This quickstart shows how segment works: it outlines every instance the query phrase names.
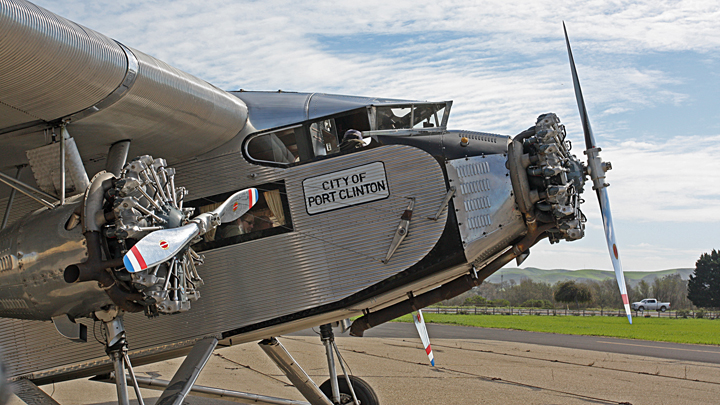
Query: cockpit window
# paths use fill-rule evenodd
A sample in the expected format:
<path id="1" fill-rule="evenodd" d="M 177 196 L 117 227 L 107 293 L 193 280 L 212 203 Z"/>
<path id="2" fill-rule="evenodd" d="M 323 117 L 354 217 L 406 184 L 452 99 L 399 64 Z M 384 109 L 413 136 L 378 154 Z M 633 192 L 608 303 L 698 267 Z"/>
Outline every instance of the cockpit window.
<path id="1" fill-rule="evenodd" d="M 297 127 L 261 134 L 250 139 L 247 145 L 247 151 L 249 156 L 255 160 L 264 162 L 289 164 L 299 160 L 299 152 L 297 142 L 296 131 L 302 127 Z"/>
<path id="2" fill-rule="evenodd" d="M 389 130 L 419 128 L 431 128 L 442 127 L 446 125 L 446 103 L 421 103 L 416 104 L 391 106 L 380 106 L 374 107 L 375 122 L 375 130 Z"/>
<path id="3" fill-rule="evenodd" d="M 340 144 L 344 134 L 347 130 L 354 129 L 360 131 L 366 131 L 371 130 L 366 107 L 361 108 L 342 113 L 331 117 L 318 119 L 294 126 L 251 135 L 248 139 L 245 148 L 246 156 L 253 162 L 270 164 L 276 166 L 287 166 L 298 162 L 303 163 L 340 152 Z"/>

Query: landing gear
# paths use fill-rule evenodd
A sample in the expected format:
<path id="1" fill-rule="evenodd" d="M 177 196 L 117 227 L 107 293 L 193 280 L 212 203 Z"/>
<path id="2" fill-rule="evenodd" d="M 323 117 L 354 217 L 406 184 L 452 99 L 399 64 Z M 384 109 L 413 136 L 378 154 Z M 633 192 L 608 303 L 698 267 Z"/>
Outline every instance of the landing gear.
<path id="1" fill-rule="evenodd" d="M 340 399 L 339 404 L 352 404 L 353 402 L 352 392 L 354 391 L 358 401 L 363 405 L 378 405 L 379 401 L 374 391 L 367 382 L 358 377 L 350 375 L 349 377 L 352 387 L 343 379 L 338 380 Z M 331 379 L 329 379 L 320 385 L 320 390 L 329 397 L 332 395 Z"/>
<path id="2" fill-rule="evenodd" d="M 334 341 L 334 333 L 330 324 L 325 324 L 320 327 L 321 335 L 321 339 L 325 347 L 329 370 L 330 378 L 321 385 L 320 389 L 326 396 L 332 400 L 333 404 L 342 405 L 347 404 L 378 405 L 379 403 L 377 396 L 368 383 L 358 377 L 348 375 L 345 369 L 344 362 Z M 338 379 L 333 352 L 337 354 L 340 366 L 344 375 L 344 379 Z"/>
<path id="3" fill-rule="evenodd" d="M 119 405 L 130 405 L 127 391 L 127 378 L 124 371 L 127 368 L 139 405 L 144 405 L 139 386 L 139 380 L 135 375 L 128 354 L 128 348 L 123 321 L 122 312 L 114 316 L 106 312 L 100 316 L 111 315 L 103 323 L 106 339 L 106 351 L 114 364 L 114 378 L 96 377 L 99 381 L 112 381 L 116 385 Z M 165 385 L 163 392 L 155 403 L 160 405 L 181 404 L 186 396 L 190 393 L 200 373 L 203 369 L 217 345 L 218 341 L 217 337 L 206 337 L 196 342 L 178 369 L 170 382 Z"/>
<path id="4" fill-rule="evenodd" d="M 114 366 L 114 376 L 108 375 L 96 376 L 93 380 L 116 384 L 119 405 L 129 405 L 128 382 L 132 384 L 139 404 L 144 405 L 139 387 L 164 390 L 156 404 L 180 404 L 190 392 L 201 396 L 221 398 L 236 398 L 260 404 L 272 404 L 295 405 L 301 402 L 233 391 L 215 389 L 210 387 L 195 386 L 196 380 L 218 344 L 218 338 L 210 336 L 197 340 L 170 382 L 141 377 L 137 378 L 130 362 L 126 333 L 123 323 L 123 312 L 114 309 L 107 311 L 99 311 L 94 314 L 102 321 L 106 340 L 106 351 Z M 368 383 L 357 377 L 349 375 L 336 344 L 331 325 L 321 325 L 322 341 L 326 349 L 330 378 L 318 387 L 276 338 L 262 340 L 259 345 L 284 373 L 311 405 L 379 405 L 378 397 Z M 335 366 L 335 353 L 338 357 L 344 378 L 339 379 Z"/>
<path id="5" fill-rule="evenodd" d="M 144 405 L 137 380 L 128 355 L 128 348 L 122 314 L 109 321 L 103 323 L 106 339 L 106 352 L 113 362 L 118 399 L 118 405 L 129 405 L 129 400 L 127 390 L 127 381 L 125 373 L 125 369 L 127 369 L 134 388 L 137 400 L 140 405 Z"/>
<path id="6" fill-rule="evenodd" d="M 379 401 L 375 393 L 368 383 L 357 377 L 348 375 L 345 368 L 344 362 L 334 341 L 334 335 L 330 324 L 320 326 L 322 343 L 325 346 L 329 369 L 330 378 L 318 387 L 287 351 L 278 340 L 274 338 L 264 340 L 258 343 L 272 361 L 282 370 L 291 382 L 295 386 L 311 405 L 343 405 L 347 404 L 362 405 L 379 405 Z M 334 354 L 337 354 L 344 378 L 338 379 L 335 364 Z"/>

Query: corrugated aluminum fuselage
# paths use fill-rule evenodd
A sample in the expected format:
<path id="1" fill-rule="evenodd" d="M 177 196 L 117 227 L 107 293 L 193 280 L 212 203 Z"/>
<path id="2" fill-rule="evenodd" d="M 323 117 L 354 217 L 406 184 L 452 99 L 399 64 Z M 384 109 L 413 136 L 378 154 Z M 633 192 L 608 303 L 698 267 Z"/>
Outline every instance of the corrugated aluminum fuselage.
<path id="1" fill-rule="evenodd" d="M 292 219 L 293 231 L 204 252 L 207 262 L 199 269 L 205 282 L 201 298 L 188 313 L 146 319 L 142 314 L 126 314 L 126 323 L 134 362 L 140 363 L 178 355 L 197 339 L 211 335 L 236 343 L 258 339 L 358 314 L 364 309 L 375 310 L 402 299 L 410 291 L 421 292 L 450 280 L 465 272 L 473 261 L 481 262 L 505 248 L 524 231 L 523 222 L 515 210 L 503 154 L 496 154 L 443 161 L 414 146 L 388 145 L 288 168 L 263 167 L 251 164 L 239 152 L 177 165 L 179 183 L 186 185 L 196 198 L 273 182 L 284 182 Z M 50 322 L 1 319 L 0 341 L 11 376 L 26 375 L 38 381 L 48 381 L 86 375 L 110 368 L 103 346 L 96 342 L 74 343 L 61 337 Z M 379 162 L 384 166 L 389 192 L 388 198 L 311 215 L 307 211 L 306 196 L 302 186 L 303 180 Z M 409 234 L 387 264 L 382 262 L 409 198 L 416 199 Z M 438 211 L 449 188 L 457 185 L 457 194 L 436 220 L 429 219 Z M 47 288 L 49 281 L 43 287 L 17 286 L 29 293 L 33 288 Z M 457 133 L 444 134 L 448 141 L 456 139 Z M 484 218 L 458 223 L 458 218 L 480 218 Z M 42 348 L 52 348 L 51 353 L 38 351 Z M 443 269 L 430 263 L 443 262 Z"/>

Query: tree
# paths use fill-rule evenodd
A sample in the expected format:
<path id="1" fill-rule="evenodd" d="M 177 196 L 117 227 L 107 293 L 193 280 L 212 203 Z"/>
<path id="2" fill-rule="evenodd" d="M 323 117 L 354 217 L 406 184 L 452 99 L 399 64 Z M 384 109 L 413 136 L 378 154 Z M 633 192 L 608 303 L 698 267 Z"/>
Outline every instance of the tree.
<path id="1" fill-rule="evenodd" d="M 475 295 L 466 298 L 463 304 L 463 306 L 476 306 L 474 307 L 482 306 L 486 306 L 487 304 L 487 299 L 479 295 Z"/>
<path id="2" fill-rule="evenodd" d="M 687 298 L 695 305 L 699 307 L 716 308 L 720 307 L 720 252 L 713 249 L 711 254 L 704 253 L 696 263 L 696 267 L 694 273 L 689 277 Z"/>
<path id="3" fill-rule="evenodd" d="M 497 307 L 505 307 L 510 306 L 510 302 L 508 300 L 504 299 L 496 299 L 491 302 L 491 303 L 492 306 Z"/>
<path id="4" fill-rule="evenodd" d="M 605 307 L 609 307 L 622 308 L 622 303 L 621 296 L 619 291 L 618 284 L 616 279 L 607 279 L 600 281 L 593 281 L 589 283 L 592 291 L 594 305 L 601 307 L 601 314 Z"/>
<path id="5" fill-rule="evenodd" d="M 659 301 L 669 301 L 673 309 L 688 309 L 691 307 L 691 303 L 687 298 L 688 289 L 686 281 L 681 278 L 680 274 L 676 273 L 660 278 L 656 278 L 653 283 L 653 293 L 658 300 Z"/>
<path id="6" fill-rule="evenodd" d="M 575 302 L 579 310 L 579 302 L 587 302 L 592 300 L 592 294 L 589 288 L 583 284 L 576 284 L 574 280 L 570 280 L 558 283 L 556 289 L 554 296 L 555 300 L 559 302 L 570 303 Z"/>
<path id="7" fill-rule="evenodd" d="M 640 299 L 650 298 L 652 294 L 651 293 L 651 287 L 643 278 L 638 284 L 637 289 L 639 293 L 640 297 Z"/>
<path id="8" fill-rule="evenodd" d="M 511 284 L 510 287 L 506 288 L 503 295 L 499 297 L 509 300 L 511 305 L 517 306 L 529 300 L 552 300 L 553 294 L 553 290 L 550 284 L 539 282 L 535 282 L 528 278 L 522 278 L 518 284 Z"/>

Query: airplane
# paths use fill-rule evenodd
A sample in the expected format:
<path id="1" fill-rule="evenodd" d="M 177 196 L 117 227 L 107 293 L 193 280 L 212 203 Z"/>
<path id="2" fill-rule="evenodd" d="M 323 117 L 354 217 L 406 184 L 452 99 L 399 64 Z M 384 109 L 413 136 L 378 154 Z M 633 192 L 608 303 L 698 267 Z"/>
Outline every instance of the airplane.
<path id="1" fill-rule="evenodd" d="M 140 386 L 163 390 L 157 404 L 180 404 L 188 394 L 231 397 L 256 403 L 290 404 L 299 402 L 194 385 L 198 375 L 215 348 L 256 341 L 310 404 L 380 403 L 369 384 L 347 373 L 334 341 L 333 324 L 349 328 L 351 335 L 362 336 L 365 330 L 471 289 L 512 260 L 522 263 L 535 243 L 547 237 L 551 243 L 582 239 L 586 220 L 580 207 L 588 175 L 600 200 L 607 241 L 630 322 L 625 285 L 616 245 L 605 179 L 611 163 L 603 162 L 591 131 L 568 41 L 573 80 L 585 134 L 587 165 L 574 156 L 563 125 L 554 113 L 541 114 L 532 126 L 515 136 L 447 129 L 452 103 L 294 92 L 224 91 L 151 56 L 23 0 L 0 0 L 0 182 L 4 183 L 0 205 L 5 207 L 0 234 L 0 346 L 8 377 L 17 395 L 28 403 L 55 403 L 38 385 L 87 377 L 116 384 L 119 405 L 129 404 L 129 385 L 141 404 Z M 318 387 L 284 348 L 276 336 L 320 325 L 330 378 Z M 138 377 L 132 367 L 187 356 L 170 382 Z M 345 378 L 338 376 L 336 354 Z"/>

